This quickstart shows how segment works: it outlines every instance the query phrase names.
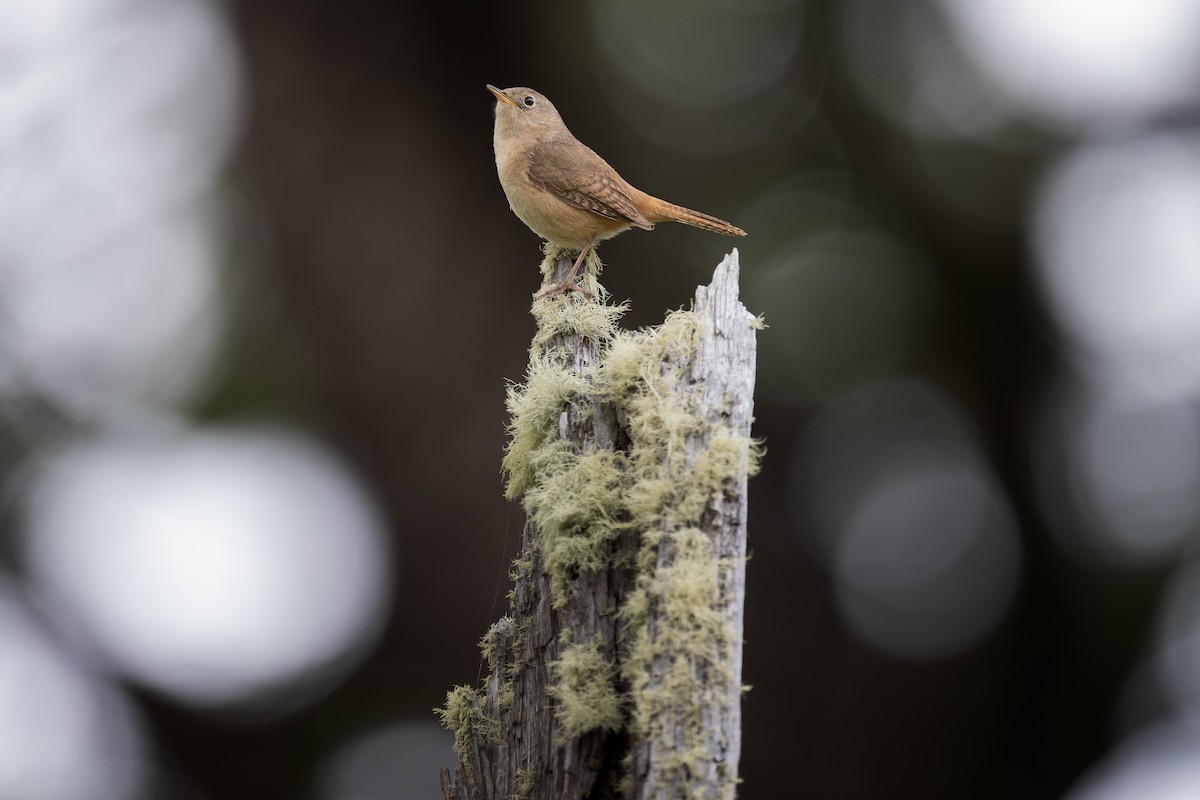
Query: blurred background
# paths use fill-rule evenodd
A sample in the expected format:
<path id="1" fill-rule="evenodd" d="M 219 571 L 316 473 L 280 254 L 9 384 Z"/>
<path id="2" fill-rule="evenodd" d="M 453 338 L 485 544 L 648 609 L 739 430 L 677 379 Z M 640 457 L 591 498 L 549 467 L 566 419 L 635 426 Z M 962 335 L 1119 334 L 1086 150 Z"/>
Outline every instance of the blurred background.
<path id="1" fill-rule="evenodd" d="M 0 800 L 432 799 L 451 750 L 431 711 L 451 686 L 478 678 L 477 639 L 504 608 L 492 604 L 524 518 L 500 497 L 504 385 L 524 372 L 540 243 L 509 211 L 493 169 L 490 83 L 534 86 L 552 98 L 573 131 L 641 189 L 730 220 L 751 233 L 737 242 L 675 225 L 604 244 L 606 287 L 633 304 L 628 326 L 653 324 L 688 300 L 733 243 L 740 247 L 744 302 L 771 325 L 760 336 L 756 431 L 769 445 L 763 473 L 752 482 L 742 798 L 1200 798 L 1200 52 L 1200 1 L 912 0 L 604 0 L 450 5 L 333 0 L 0 0 Z"/>

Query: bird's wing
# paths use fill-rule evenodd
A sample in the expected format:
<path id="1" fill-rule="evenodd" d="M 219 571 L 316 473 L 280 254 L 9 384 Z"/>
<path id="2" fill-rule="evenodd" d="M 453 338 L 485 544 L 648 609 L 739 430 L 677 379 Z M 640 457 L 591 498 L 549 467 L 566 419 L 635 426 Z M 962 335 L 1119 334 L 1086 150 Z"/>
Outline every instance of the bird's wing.
<path id="1" fill-rule="evenodd" d="M 549 140 L 538 144 L 531 148 L 527 176 L 532 183 L 577 207 L 607 218 L 648 230 L 654 226 L 635 205 L 628 186 L 610 166 L 591 150 L 577 141 L 569 144 Z"/>

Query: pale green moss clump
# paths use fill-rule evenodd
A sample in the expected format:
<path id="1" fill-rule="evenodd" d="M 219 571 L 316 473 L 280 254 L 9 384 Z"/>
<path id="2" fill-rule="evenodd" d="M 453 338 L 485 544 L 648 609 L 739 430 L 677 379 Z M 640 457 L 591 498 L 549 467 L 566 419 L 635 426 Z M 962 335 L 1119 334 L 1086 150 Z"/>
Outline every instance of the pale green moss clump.
<path id="1" fill-rule="evenodd" d="M 511 618 L 503 617 L 491 626 L 480 640 L 479 645 L 481 652 L 490 668 L 496 666 L 505 645 L 502 641 L 509 637 L 512 627 Z"/>
<path id="2" fill-rule="evenodd" d="M 468 757 L 472 747 L 472 742 L 479 740 L 494 740 L 498 738 L 499 728 L 497 721 L 484 715 L 481 710 L 479 693 L 469 686 L 459 685 L 447 693 L 446 702 L 443 707 L 434 709 L 442 724 L 454 734 L 454 748 L 459 758 L 471 786 L 475 785 L 474 760 Z"/>
<path id="3" fill-rule="evenodd" d="M 558 681 L 550 690 L 558 702 L 557 713 L 564 738 L 573 738 L 596 730 L 617 731 L 624 727 L 623 698 L 615 688 L 616 668 L 600 653 L 598 641 L 566 645 L 559 660 L 550 665 Z"/>
<path id="4" fill-rule="evenodd" d="M 510 414 L 509 434 L 510 438 L 501 467 L 508 477 L 505 495 L 510 499 L 518 499 L 534 485 L 539 464 L 545 460 L 544 446 L 557 444 L 559 418 L 566 405 L 589 389 L 588 384 L 580 377 L 546 359 L 533 359 L 530 364 L 525 385 L 509 385 L 506 404 Z"/>
<path id="5" fill-rule="evenodd" d="M 531 312 L 537 324 L 537 329 L 530 351 L 538 354 L 556 335 L 577 335 L 596 341 L 606 340 L 615 332 L 617 323 L 629 307 L 627 302 L 609 305 L 609 292 L 597 281 L 603 265 L 593 248 L 575 279 L 575 284 L 592 292 L 596 302 L 576 302 L 567 295 L 534 299 Z M 544 279 L 540 292 L 550 287 L 556 262 L 564 250 L 547 242 L 544 247 L 545 256 L 540 267 Z"/>
<path id="6" fill-rule="evenodd" d="M 516 773 L 515 779 L 514 794 L 511 800 L 528 800 L 534 787 L 534 774 L 532 769 L 519 768 Z"/>
<path id="7" fill-rule="evenodd" d="M 571 442 L 558 441 L 545 444 L 530 462 L 539 479 L 525 494 L 525 505 L 540 535 L 540 545 L 547 569 L 551 575 L 555 607 L 561 607 L 567 600 L 566 589 L 568 578 L 580 571 L 594 572 L 607 567 L 612 559 L 610 543 L 629 525 L 624 518 L 624 456 L 617 452 L 601 450 L 580 454 Z"/>
<path id="8" fill-rule="evenodd" d="M 511 708 L 515 698 L 513 680 L 510 678 L 503 683 L 500 687 L 497 700 L 497 711 L 504 712 Z"/>

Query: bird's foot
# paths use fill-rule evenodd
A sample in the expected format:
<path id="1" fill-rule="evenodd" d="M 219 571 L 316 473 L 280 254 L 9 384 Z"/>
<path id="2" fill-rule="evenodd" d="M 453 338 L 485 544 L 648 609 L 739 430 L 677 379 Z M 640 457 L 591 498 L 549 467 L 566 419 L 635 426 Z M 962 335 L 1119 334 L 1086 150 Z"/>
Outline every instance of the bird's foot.
<path id="1" fill-rule="evenodd" d="M 536 299 L 545 299 L 557 296 L 564 293 L 573 291 L 578 292 L 589 299 L 594 299 L 595 295 L 592 291 L 578 284 L 573 280 L 565 280 L 552 285 L 535 296 Z"/>

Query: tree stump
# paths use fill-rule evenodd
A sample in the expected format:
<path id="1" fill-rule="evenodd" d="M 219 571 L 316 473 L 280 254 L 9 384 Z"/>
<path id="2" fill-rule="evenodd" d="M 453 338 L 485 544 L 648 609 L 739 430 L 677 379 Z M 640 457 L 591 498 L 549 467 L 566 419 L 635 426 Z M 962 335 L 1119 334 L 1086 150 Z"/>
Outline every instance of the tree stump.
<path id="1" fill-rule="evenodd" d="M 508 497 L 522 501 L 528 515 L 506 616 L 493 625 L 480 643 L 490 671 L 481 688 L 458 686 L 438 714 L 455 734 L 458 768 L 442 767 L 445 800 L 602 800 L 606 798 L 733 798 L 740 747 L 741 651 L 745 585 L 747 480 L 757 467 L 759 448 L 751 438 L 757 320 L 738 300 L 738 261 L 736 249 L 718 265 L 710 286 L 698 287 L 692 311 L 675 311 L 657 328 L 635 332 L 618 330 L 625 304 L 612 305 L 597 279 L 599 260 L 592 253 L 580 281 L 597 299 L 574 293 L 534 301 L 532 312 L 538 324 L 525 383 L 509 387 L 510 440 L 504 461 Z M 547 284 L 564 276 L 573 259 L 550 245 L 542 268 Z"/>

